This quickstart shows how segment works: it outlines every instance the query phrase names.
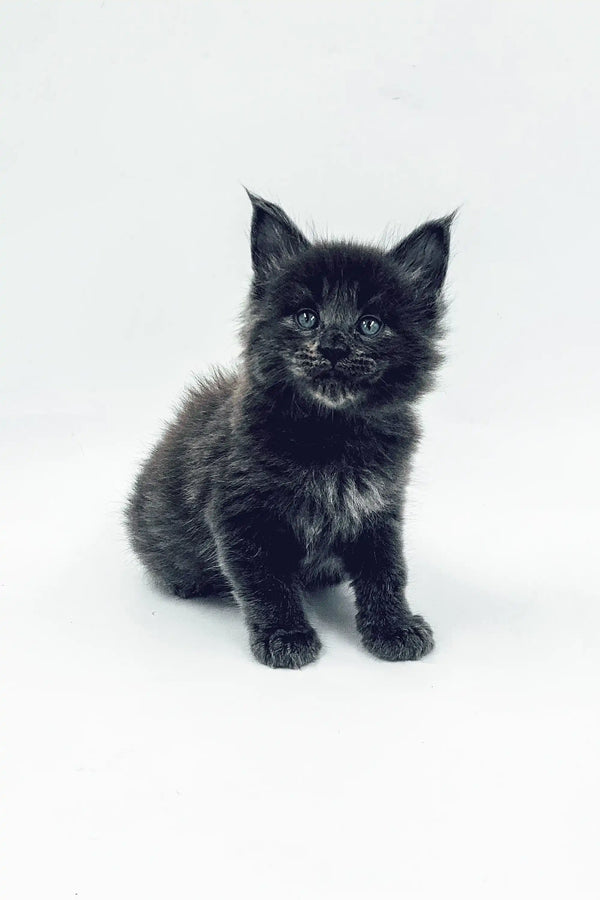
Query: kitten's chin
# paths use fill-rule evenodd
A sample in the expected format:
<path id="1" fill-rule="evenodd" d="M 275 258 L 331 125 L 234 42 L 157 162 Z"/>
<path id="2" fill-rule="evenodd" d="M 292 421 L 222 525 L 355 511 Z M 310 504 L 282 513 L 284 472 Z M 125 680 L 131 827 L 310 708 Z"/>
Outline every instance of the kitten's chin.
<path id="1" fill-rule="evenodd" d="M 315 383 L 308 386 L 308 392 L 312 398 L 325 407 L 331 409 L 340 409 L 349 407 L 355 403 L 360 397 L 360 390 L 353 389 L 346 385 L 336 381 L 328 380 Z"/>

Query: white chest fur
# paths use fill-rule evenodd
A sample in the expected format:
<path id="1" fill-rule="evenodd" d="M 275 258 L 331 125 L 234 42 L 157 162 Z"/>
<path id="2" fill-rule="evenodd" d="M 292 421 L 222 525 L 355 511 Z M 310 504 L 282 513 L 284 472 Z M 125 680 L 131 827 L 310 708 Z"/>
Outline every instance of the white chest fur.
<path id="1" fill-rule="evenodd" d="M 332 469 L 315 471 L 308 474 L 302 489 L 298 493 L 295 504 L 295 529 L 299 537 L 309 546 L 313 546 L 321 539 L 348 538 L 357 533 L 368 518 L 388 505 L 392 499 L 389 487 L 383 480 L 369 473 L 349 475 L 347 472 Z"/>

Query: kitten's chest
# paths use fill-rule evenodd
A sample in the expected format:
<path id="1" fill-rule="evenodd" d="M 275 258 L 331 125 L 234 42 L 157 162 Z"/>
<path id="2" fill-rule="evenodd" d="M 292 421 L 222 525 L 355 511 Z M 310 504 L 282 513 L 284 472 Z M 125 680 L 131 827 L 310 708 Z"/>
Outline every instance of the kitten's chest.
<path id="1" fill-rule="evenodd" d="M 309 547 L 321 542 L 350 539 L 359 532 L 368 518 L 394 502 L 392 486 L 381 476 L 369 472 L 327 467 L 308 471 L 296 489 L 293 505 L 293 527 L 300 540 Z"/>

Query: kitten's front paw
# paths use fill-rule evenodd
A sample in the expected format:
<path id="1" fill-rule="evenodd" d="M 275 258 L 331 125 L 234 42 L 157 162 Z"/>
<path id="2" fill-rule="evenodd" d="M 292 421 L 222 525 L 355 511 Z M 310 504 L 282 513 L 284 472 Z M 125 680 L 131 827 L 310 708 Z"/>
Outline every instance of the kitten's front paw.
<path id="1" fill-rule="evenodd" d="M 251 633 L 251 646 L 253 654 L 259 662 L 274 668 L 299 668 L 315 660 L 318 656 L 322 646 L 319 638 L 314 629 L 308 627 L 302 630 L 288 630 L 281 628 L 268 631 L 256 630 Z"/>
<path id="2" fill-rule="evenodd" d="M 432 630 L 428 623 L 420 616 L 414 615 L 403 624 L 385 628 L 370 627 L 362 630 L 361 635 L 364 646 L 372 653 L 381 659 L 388 661 L 400 661 L 417 660 L 431 651 L 434 647 L 434 640 Z"/>

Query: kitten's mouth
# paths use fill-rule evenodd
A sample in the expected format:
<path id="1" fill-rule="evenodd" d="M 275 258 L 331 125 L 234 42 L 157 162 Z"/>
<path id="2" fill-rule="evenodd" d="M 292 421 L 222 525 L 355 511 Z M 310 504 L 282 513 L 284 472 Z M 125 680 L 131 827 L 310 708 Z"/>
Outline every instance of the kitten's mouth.
<path id="1" fill-rule="evenodd" d="M 334 367 L 326 360 L 304 350 L 296 354 L 291 367 L 293 373 L 302 386 L 302 391 L 324 406 L 337 409 L 349 406 L 362 397 L 367 386 L 373 379 L 376 369 L 376 365 L 373 359 L 362 357 L 342 360 Z"/>

